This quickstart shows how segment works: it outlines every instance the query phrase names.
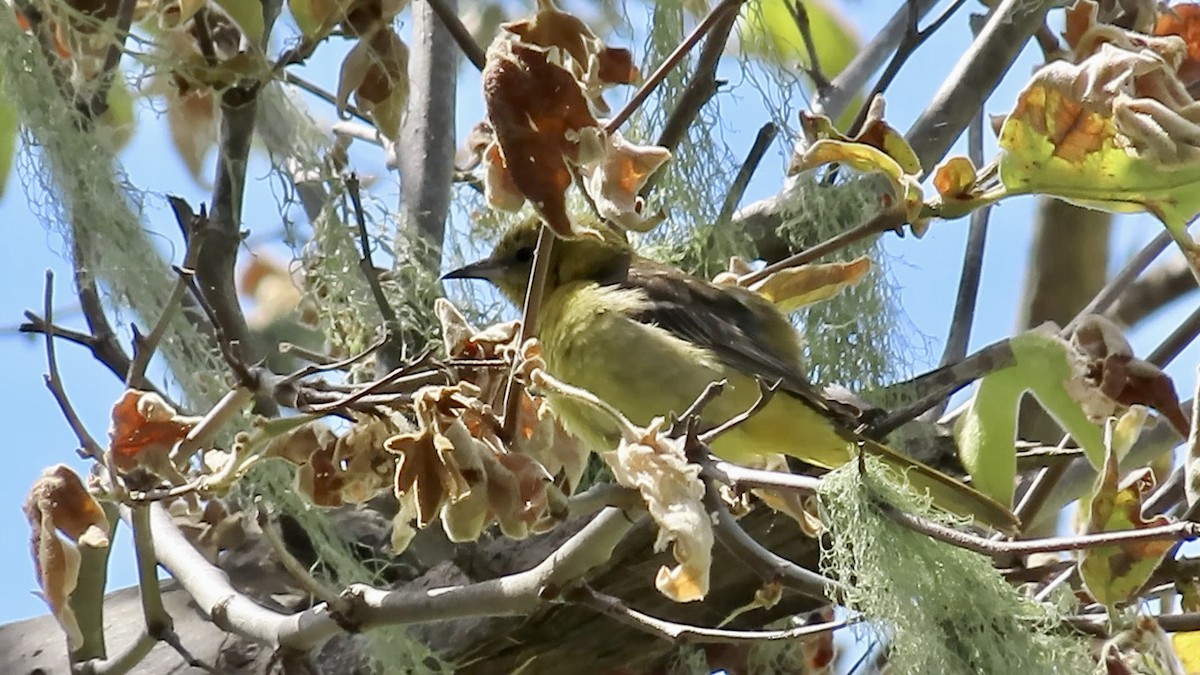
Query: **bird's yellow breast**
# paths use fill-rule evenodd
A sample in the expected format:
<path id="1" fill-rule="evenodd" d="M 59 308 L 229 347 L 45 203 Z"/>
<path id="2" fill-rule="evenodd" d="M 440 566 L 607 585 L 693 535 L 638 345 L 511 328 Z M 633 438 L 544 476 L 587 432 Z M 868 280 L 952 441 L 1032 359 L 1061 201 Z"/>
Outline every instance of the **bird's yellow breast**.
<path id="1" fill-rule="evenodd" d="M 756 401 L 760 390 L 754 377 L 727 368 L 711 351 L 681 339 L 662 328 L 633 319 L 649 302 L 640 290 L 602 287 L 592 282 L 576 282 L 555 289 L 544 301 L 539 320 L 542 348 L 548 371 L 559 379 L 589 391 L 618 408 L 633 424 L 646 425 L 655 417 L 684 411 L 712 381 L 727 380 L 726 391 L 707 406 L 702 417 L 707 424 L 716 425 L 746 410 Z M 847 444 L 825 419 L 799 400 L 781 393 L 750 421 L 719 439 L 712 449 L 726 459 L 743 463 L 755 455 L 771 453 L 793 454 L 827 466 L 836 466 L 848 459 Z M 620 437 L 615 425 L 602 413 L 572 400 L 553 398 L 550 405 L 568 430 L 599 450 L 615 447 Z"/>

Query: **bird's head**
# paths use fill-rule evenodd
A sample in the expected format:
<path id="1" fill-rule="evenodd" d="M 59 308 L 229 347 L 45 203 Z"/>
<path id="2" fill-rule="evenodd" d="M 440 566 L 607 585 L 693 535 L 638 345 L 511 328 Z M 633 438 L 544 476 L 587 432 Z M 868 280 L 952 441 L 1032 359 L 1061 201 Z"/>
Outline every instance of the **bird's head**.
<path id="1" fill-rule="evenodd" d="M 515 305 L 522 306 L 531 272 L 541 226 L 540 218 L 534 217 L 520 221 L 503 234 L 488 257 L 444 274 L 441 279 L 483 279 L 492 283 Z M 628 263 L 631 250 L 623 235 L 608 227 L 597 228 L 603 238 L 556 239 L 552 247 L 545 289 L 549 292 L 563 284 L 575 281 L 592 280 L 599 281 L 614 274 Z"/>

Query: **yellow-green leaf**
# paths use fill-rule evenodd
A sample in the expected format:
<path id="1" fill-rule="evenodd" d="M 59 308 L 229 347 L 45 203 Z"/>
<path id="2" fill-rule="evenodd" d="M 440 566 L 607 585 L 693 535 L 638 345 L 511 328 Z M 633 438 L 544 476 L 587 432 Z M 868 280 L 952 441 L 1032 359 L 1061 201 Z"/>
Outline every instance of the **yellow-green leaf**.
<path id="1" fill-rule="evenodd" d="M 1102 462 L 1104 451 L 1103 435 L 1099 427 L 1090 420 L 1075 397 L 1081 377 L 1078 357 L 1071 345 L 1057 336 L 1054 330 L 1047 326 L 1015 336 L 1009 341 L 1015 360 L 1014 365 L 990 374 L 979 381 L 976 391 L 965 412 L 956 421 L 954 433 L 961 459 L 976 489 L 1004 504 L 1011 504 L 1015 485 L 1017 412 L 1021 397 L 1030 391 L 1043 408 L 1070 433 L 1097 466 Z"/>
<path id="2" fill-rule="evenodd" d="M 220 9 L 235 23 L 253 44 L 261 44 L 265 41 L 264 28 L 263 6 L 261 0 L 214 0 Z"/>
<path id="3" fill-rule="evenodd" d="M 1170 540 L 1136 542 L 1087 549 L 1080 555 L 1079 570 L 1085 587 L 1094 598 L 1111 609 L 1132 599 L 1158 566 L 1164 556 L 1175 544 Z M 1171 519 L 1161 515 L 1147 521 L 1142 518 L 1142 497 L 1152 489 L 1155 482 L 1152 473 L 1147 469 L 1140 469 L 1128 478 L 1123 485 L 1119 484 L 1119 472 L 1116 452 L 1111 447 L 1107 450 L 1103 470 L 1098 478 L 1090 504 L 1086 532 L 1093 533 L 1142 529 L 1169 524 Z"/>
<path id="4" fill-rule="evenodd" d="M 773 273 L 750 288 L 777 305 L 783 312 L 791 312 L 801 308 L 833 297 L 847 287 L 859 283 L 871 268 L 871 262 L 865 255 L 851 261 L 825 264 L 813 264 L 784 269 Z"/>
<path id="5" fill-rule="evenodd" d="M 1186 44 L 1176 38 L 1155 38 L 1166 55 L 1147 49 L 1124 49 L 1108 42 L 1079 64 L 1056 60 L 1040 69 L 1019 96 L 1016 108 L 1006 119 L 1001 132 L 1000 178 L 1010 193 L 1031 192 L 1052 195 L 1091 208 L 1117 212 L 1147 211 L 1158 217 L 1194 261 L 1200 251 L 1187 235 L 1186 226 L 1200 211 L 1200 125 L 1195 121 L 1200 114 L 1200 104 L 1193 100 L 1178 76 L 1176 65 L 1186 53 Z"/>

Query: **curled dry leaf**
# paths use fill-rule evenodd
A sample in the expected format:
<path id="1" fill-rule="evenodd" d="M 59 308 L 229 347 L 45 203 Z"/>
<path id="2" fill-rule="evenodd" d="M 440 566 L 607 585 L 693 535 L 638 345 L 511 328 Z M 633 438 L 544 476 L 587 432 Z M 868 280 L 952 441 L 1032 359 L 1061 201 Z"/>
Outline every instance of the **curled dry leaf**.
<path id="1" fill-rule="evenodd" d="M 1079 570 L 1086 589 L 1098 601 L 1111 608 L 1130 601 L 1158 566 L 1164 555 L 1175 545 L 1170 540 L 1135 542 L 1089 549 L 1082 552 L 1079 559 Z M 1155 482 L 1150 469 L 1138 469 L 1121 484 L 1116 452 L 1111 447 L 1107 450 L 1103 469 L 1097 480 L 1088 510 L 1088 518 L 1084 529 L 1087 534 L 1146 528 L 1170 524 L 1170 518 L 1161 515 L 1148 520 L 1142 519 L 1142 498 L 1151 491 Z"/>
<path id="2" fill-rule="evenodd" d="M 920 215 L 924 201 L 920 186 L 922 169 L 915 153 L 900 133 L 883 121 L 884 103 L 882 96 L 875 96 L 862 131 L 854 137 L 849 137 L 838 131 L 828 117 L 801 113 L 801 122 L 809 145 L 792 157 L 788 169 L 790 175 L 832 163 L 844 164 L 860 172 L 880 173 L 887 178 L 892 189 L 891 199 L 899 200 L 908 222 L 913 224 L 913 232 L 919 236 L 924 232 L 925 224 Z"/>
<path id="3" fill-rule="evenodd" d="M 641 146 L 630 143 L 617 131 L 608 136 L 606 145 L 598 158 L 581 166 L 588 193 L 592 198 L 600 217 L 626 229 L 642 232 L 649 231 L 666 217 L 661 212 L 649 215 L 644 213 L 644 201 L 638 194 L 649 179 L 671 156 L 670 150 L 657 146 Z"/>
<path id="4" fill-rule="evenodd" d="M 396 466 L 394 489 L 397 496 L 414 495 L 417 506 L 417 526 L 423 528 L 432 522 L 445 502 L 461 498 L 469 491 L 470 485 L 462 472 L 461 455 L 471 451 L 466 449 L 457 454 L 454 444 L 445 434 L 450 427 L 462 424 L 456 413 L 470 405 L 467 398 L 478 391 L 468 384 L 460 384 L 450 387 L 438 386 L 421 388 L 414 396 L 418 430 L 390 437 L 385 443 L 386 450 L 399 456 Z"/>
<path id="5" fill-rule="evenodd" d="M 1070 340 L 1083 359 L 1083 377 L 1068 383 L 1068 389 L 1092 419 L 1098 421 L 1111 416 L 1118 416 L 1132 406 L 1143 405 L 1161 412 L 1179 434 L 1186 438 L 1190 431 L 1190 422 L 1181 405 L 1172 380 L 1166 373 L 1156 366 L 1133 355 L 1133 350 L 1119 327 L 1108 318 L 1098 315 L 1090 315 L 1081 319 Z"/>
<path id="6" fill-rule="evenodd" d="M 580 81 L 594 109 L 601 113 L 607 113 L 608 107 L 602 97 L 603 91 L 611 85 L 634 83 L 640 76 L 629 50 L 606 46 L 581 19 L 557 8 L 552 0 L 537 0 L 538 10 L 531 16 L 522 20 L 501 24 L 502 29 L 517 36 L 522 42 L 546 49 L 556 48 L 569 57 L 567 65 L 576 79 Z"/>
<path id="7" fill-rule="evenodd" d="M 539 11 L 531 19 L 504 25 L 508 34 L 499 37 L 490 45 L 483 77 L 488 125 L 495 141 L 478 151 L 485 166 L 485 189 L 490 206 L 514 212 L 528 201 L 559 236 L 576 236 L 590 233 L 586 228 L 573 227 L 566 211 L 566 191 L 572 183 L 576 169 L 586 178 L 583 186 L 603 217 L 625 228 L 646 230 L 658 221 L 644 213 L 644 205 L 636 193 L 671 154 L 665 148 L 632 144 L 619 135 L 606 133 L 593 113 L 604 108 L 598 91 L 609 85 L 633 80 L 637 73 L 628 52 L 604 47 L 578 18 L 557 9 L 551 2 L 541 2 Z"/>
<path id="8" fill-rule="evenodd" d="M 509 39 L 498 38 L 489 49 L 483 76 L 484 94 L 488 119 L 494 131 L 499 153 L 485 153 L 485 161 L 493 168 L 498 158 L 517 189 L 517 196 L 492 188 L 501 198 L 492 205 L 517 203 L 516 196 L 529 201 L 556 233 L 568 237 L 573 231 L 566 210 L 565 192 L 573 180 L 566 159 L 577 159 L 581 133 L 586 129 L 597 130 L 599 126 L 577 81 L 569 71 L 549 60 L 547 51 Z"/>
<path id="9" fill-rule="evenodd" d="M 663 420 L 659 418 L 653 421 L 636 442 L 623 439 L 617 449 L 602 454 L 619 484 L 639 491 L 645 501 L 651 516 L 660 527 L 655 549 L 662 550 L 672 543 L 672 554 L 679 564 L 672 569 L 661 567 L 656 578 L 656 587 L 666 596 L 677 602 L 688 602 L 703 599 L 708 592 L 713 540 L 712 520 L 702 502 L 706 487 L 699 478 L 700 466 L 687 462 L 681 439 L 670 439 L 660 433 Z"/>
<path id="10" fill-rule="evenodd" d="M 387 450 L 399 455 L 394 483 L 397 497 L 415 501 L 415 521 L 418 528 L 428 526 L 440 512 L 447 535 L 459 541 L 475 539 L 492 520 L 498 521 L 505 536 L 517 538 L 527 536 L 544 516 L 551 502 L 547 492 L 551 476 L 531 457 L 506 451 L 498 436 L 499 427 L 488 409 L 477 398 L 478 390 L 466 382 L 451 387 L 433 386 L 423 388 L 414 395 L 419 431 L 394 436 L 386 442 Z"/>
<path id="11" fill-rule="evenodd" d="M 385 138 L 398 139 L 402 119 L 407 108 L 409 92 L 408 67 L 408 48 L 392 28 L 387 25 L 362 36 L 346 56 L 341 66 L 337 95 L 337 107 L 339 115 L 346 117 L 350 96 L 353 92 L 357 109 L 372 121 Z"/>
<path id="12" fill-rule="evenodd" d="M 109 432 L 110 443 L 109 448 L 117 467 L 123 470 L 129 470 L 138 466 L 158 467 L 165 463 L 167 455 L 173 446 L 185 437 L 192 428 L 199 422 L 199 418 L 182 416 L 156 393 L 130 389 L 125 391 L 113 407 Z"/>
<path id="13" fill-rule="evenodd" d="M 391 486 L 395 467 L 395 458 L 384 449 L 388 438 L 408 428 L 407 422 L 397 415 L 381 417 L 361 417 L 342 436 L 335 435 L 324 425 L 316 422 L 308 423 L 274 440 L 264 455 L 280 457 L 300 465 L 295 477 L 295 489 L 316 505 L 329 507 L 361 503 L 373 498 Z"/>
<path id="14" fill-rule="evenodd" d="M 243 511 L 232 515 L 219 499 L 209 499 L 202 508 L 196 509 L 185 500 L 176 500 L 170 503 L 167 508 L 173 522 L 185 536 L 210 563 L 216 564 L 220 552 L 237 547 L 247 539 Z"/>
<path id="15" fill-rule="evenodd" d="M 110 526 L 101 506 L 87 491 L 78 475 L 65 464 L 47 468 L 31 489 L 24 506 L 24 511 L 31 527 L 31 548 L 42 596 L 66 633 L 72 651 L 82 645 L 82 634 L 68 600 L 76 586 L 80 567 L 80 555 L 76 545 L 97 548 L 108 547 Z M 66 537 L 65 541 L 57 534 L 61 532 Z"/>
<path id="16" fill-rule="evenodd" d="M 482 330 L 476 329 L 448 299 L 439 298 L 434 301 L 434 313 L 441 325 L 444 349 L 450 359 L 469 359 L 474 360 L 507 358 L 515 347 L 515 342 L 519 334 L 519 321 L 493 324 Z M 495 407 L 500 407 L 508 376 L 507 369 L 485 368 L 461 368 L 460 377 L 480 389 L 479 399 Z"/>
<path id="17" fill-rule="evenodd" d="M 812 264 L 780 270 L 752 284 L 748 288 L 758 293 L 779 307 L 782 311 L 789 312 L 832 298 L 846 288 L 858 284 L 871 269 L 871 260 L 864 255 L 851 261 L 823 264 Z M 731 273 L 722 273 L 715 282 L 728 285 L 738 285 L 738 278 Z"/>

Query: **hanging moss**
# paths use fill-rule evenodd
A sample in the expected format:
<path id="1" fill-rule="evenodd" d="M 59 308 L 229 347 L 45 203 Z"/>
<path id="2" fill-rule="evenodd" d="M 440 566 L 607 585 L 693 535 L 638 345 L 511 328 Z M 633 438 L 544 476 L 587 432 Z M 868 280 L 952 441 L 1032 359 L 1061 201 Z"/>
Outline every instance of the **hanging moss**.
<path id="1" fill-rule="evenodd" d="M 893 672 L 958 674 L 995 673 L 1066 675 L 1091 671 L 1085 643 L 1062 626 L 1057 609 L 1028 599 L 1006 582 L 987 557 L 936 541 L 899 525 L 874 506 L 882 501 L 899 509 L 948 524 L 953 522 L 933 512 L 930 506 L 902 487 L 899 478 L 874 458 L 867 458 L 865 477 L 854 461 L 825 476 L 819 496 L 822 516 L 831 532 L 822 548 L 822 572 L 846 584 L 845 607 L 863 614 L 891 645 L 889 659 Z"/>

